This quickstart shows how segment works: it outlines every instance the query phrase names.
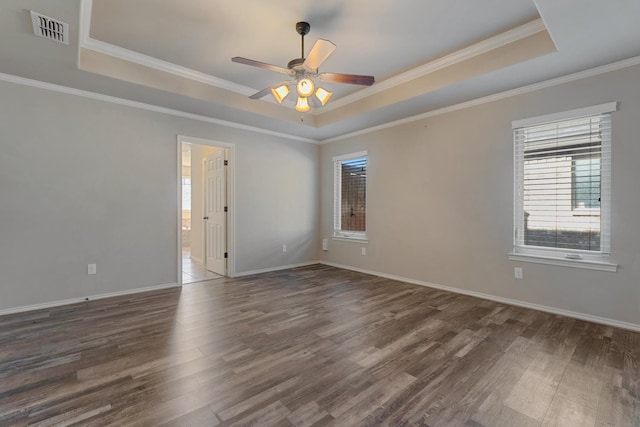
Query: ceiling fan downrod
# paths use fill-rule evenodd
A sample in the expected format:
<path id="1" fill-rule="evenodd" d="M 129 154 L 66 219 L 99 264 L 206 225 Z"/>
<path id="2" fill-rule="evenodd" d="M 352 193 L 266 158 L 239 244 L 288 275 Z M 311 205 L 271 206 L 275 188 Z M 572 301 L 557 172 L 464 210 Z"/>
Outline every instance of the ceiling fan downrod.
<path id="1" fill-rule="evenodd" d="M 310 29 L 310 24 L 307 22 L 302 21 L 296 23 L 296 29 L 297 33 L 301 35 L 301 57 L 304 61 L 305 56 L 304 51 L 304 36 L 309 33 Z"/>

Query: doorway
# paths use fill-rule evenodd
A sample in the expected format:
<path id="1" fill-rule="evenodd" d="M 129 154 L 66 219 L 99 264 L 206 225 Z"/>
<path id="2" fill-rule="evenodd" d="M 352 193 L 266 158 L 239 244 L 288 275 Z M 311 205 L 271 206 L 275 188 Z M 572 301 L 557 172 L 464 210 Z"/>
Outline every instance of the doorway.
<path id="1" fill-rule="evenodd" d="M 233 174 L 234 145 L 197 138 L 178 136 L 179 183 L 178 282 L 184 284 L 216 279 L 226 276 L 233 276 L 234 269 L 233 256 L 234 185 Z"/>

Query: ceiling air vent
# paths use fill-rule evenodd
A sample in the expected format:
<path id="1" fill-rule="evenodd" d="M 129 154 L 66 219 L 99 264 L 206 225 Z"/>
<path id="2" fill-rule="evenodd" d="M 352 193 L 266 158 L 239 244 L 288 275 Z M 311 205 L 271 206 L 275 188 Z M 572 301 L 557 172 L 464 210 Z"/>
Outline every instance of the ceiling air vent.
<path id="1" fill-rule="evenodd" d="M 68 44 L 69 25 L 65 23 L 46 16 L 30 10 L 34 33 L 37 36 L 52 40 L 64 44 Z"/>

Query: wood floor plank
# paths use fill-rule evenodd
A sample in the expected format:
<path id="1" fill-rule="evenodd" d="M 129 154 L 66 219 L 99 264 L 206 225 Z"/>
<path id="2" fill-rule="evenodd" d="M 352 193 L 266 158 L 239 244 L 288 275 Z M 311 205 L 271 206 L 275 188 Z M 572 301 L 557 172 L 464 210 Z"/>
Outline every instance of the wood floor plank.
<path id="1" fill-rule="evenodd" d="M 210 407 L 204 406 L 178 418 L 167 422 L 160 425 L 160 427 L 214 427 L 219 425 L 219 421 Z"/>
<path id="2" fill-rule="evenodd" d="M 489 427 L 502 426 L 640 426 L 640 334 L 610 327 L 326 266 L 317 265 L 231 279 L 225 278 L 169 289 L 95 301 L 0 317 L 0 425 L 165 426 L 403 426 L 408 425 Z"/>

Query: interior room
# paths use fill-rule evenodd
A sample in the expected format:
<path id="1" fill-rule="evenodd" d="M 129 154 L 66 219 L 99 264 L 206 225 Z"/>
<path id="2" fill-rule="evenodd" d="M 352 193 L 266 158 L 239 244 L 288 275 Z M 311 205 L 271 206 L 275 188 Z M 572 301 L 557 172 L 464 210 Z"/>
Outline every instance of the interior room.
<path id="1" fill-rule="evenodd" d="M 232 2 L 196 0 L 169 2 L 117 0 L 4 0 L 0 5 L 0 416 L 0 425 L 297 426 L 640 426 L 640 201 L 639 134 L 640 98 L 640 2 L 583 0 L 414 0 L 385 4 L 360 1 Z"/>

